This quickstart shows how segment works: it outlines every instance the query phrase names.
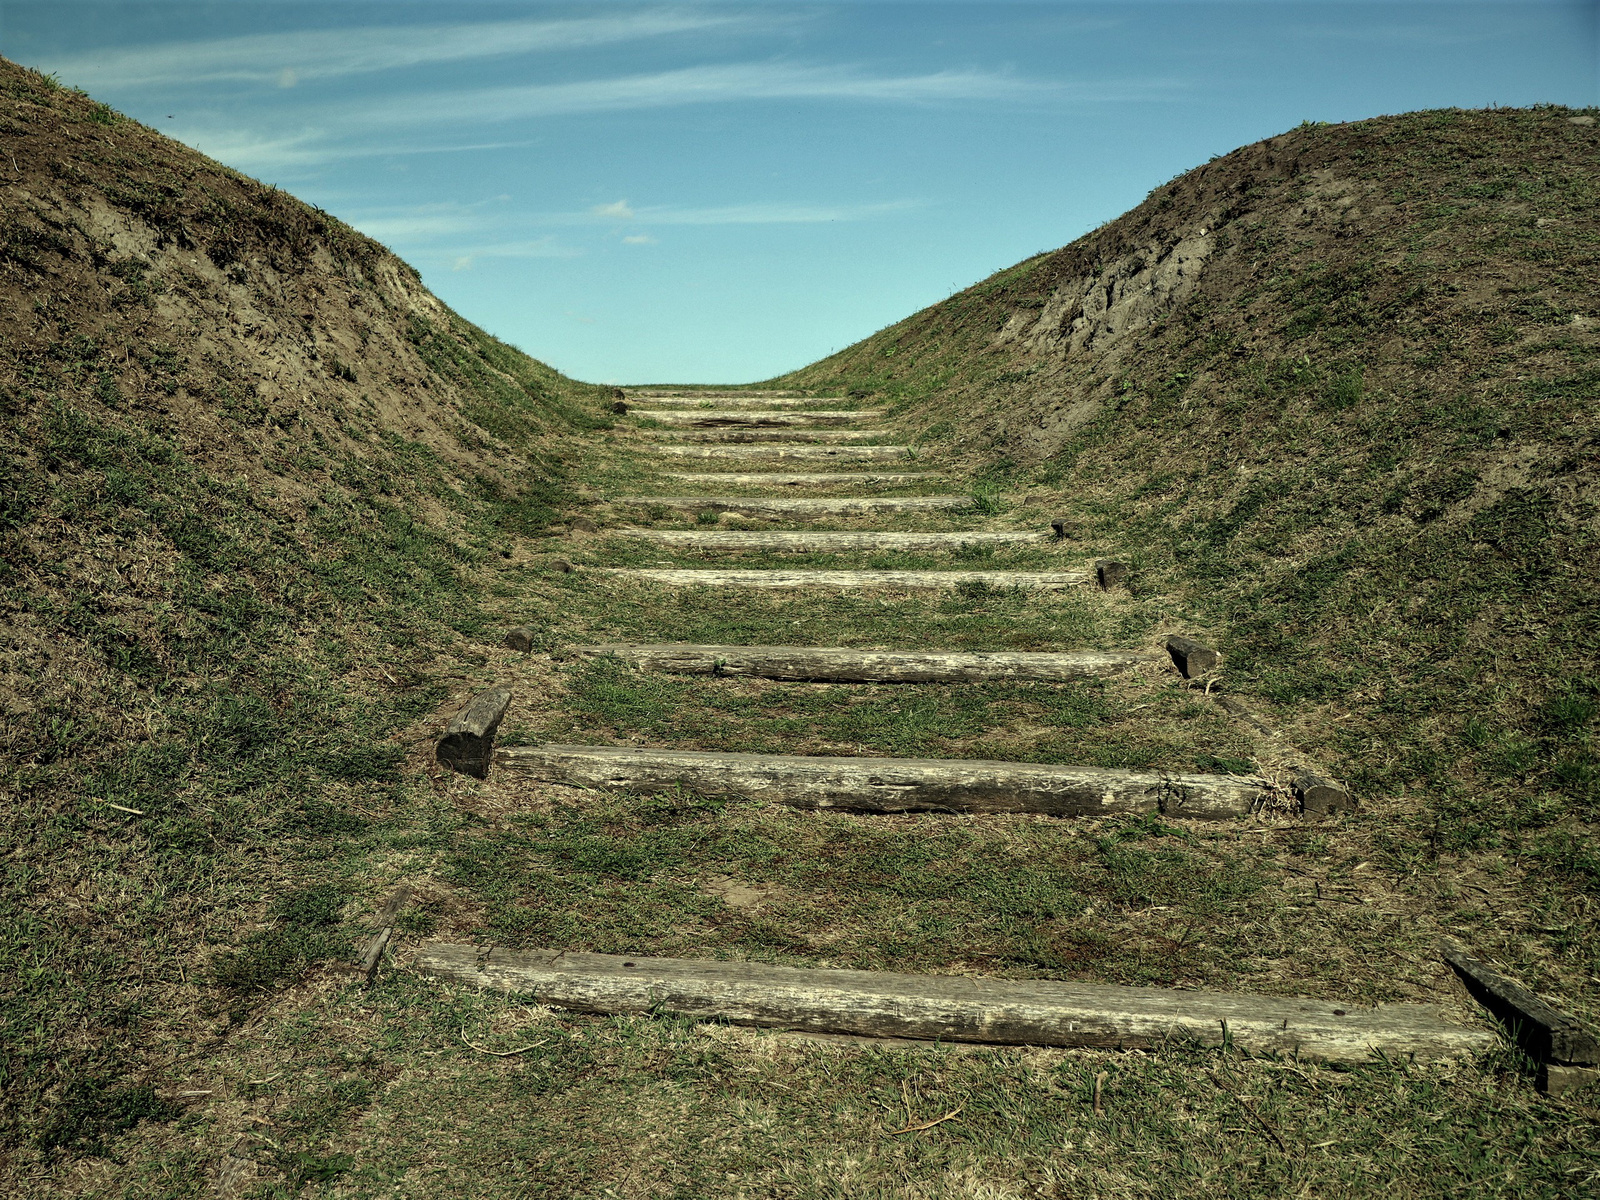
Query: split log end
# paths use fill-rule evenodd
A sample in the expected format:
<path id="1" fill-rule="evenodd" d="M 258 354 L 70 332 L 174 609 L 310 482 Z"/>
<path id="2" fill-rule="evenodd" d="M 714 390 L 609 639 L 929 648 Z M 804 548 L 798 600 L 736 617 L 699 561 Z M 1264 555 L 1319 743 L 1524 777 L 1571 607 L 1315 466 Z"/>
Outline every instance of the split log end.
<path id="1" fill-rule="evenodd" d="M 1341 812 L 1355 811 L 1358 807 L 1356 799 L 1342 784 L 1304 768 L 1297 770 L 1293 778 L 1293 789 L 1300 802 L 1302 814 L 1309 817 L 1321 817 Z"/>
<path id="2" fill-rule="evenodd" d="M 1215 668 L 1221 659 L 1218 651 L 1195 640 L 1181 635 L 1172 635 L 1167 639 L 1166 647 L 1176 667 L 1185 678 L 1194 678 Z"/>
<path id="3" fill-rule="evenodd" d="M 1128 564 L 1116 560 L 1102 559 L 1094 563 L 1098 584 L 1102 590 L 1109 590 L 1126 582 L 1130 572 Z"/>
<path id="4" fill-rule="evenodd" d="M 487 777 L 496 733 L 510 703 L 512 694 L 508 689 L 496 688 L 480 693 L 450 722 L 436 749 L 437 760 L 455 771 L 482 779 Z"/>

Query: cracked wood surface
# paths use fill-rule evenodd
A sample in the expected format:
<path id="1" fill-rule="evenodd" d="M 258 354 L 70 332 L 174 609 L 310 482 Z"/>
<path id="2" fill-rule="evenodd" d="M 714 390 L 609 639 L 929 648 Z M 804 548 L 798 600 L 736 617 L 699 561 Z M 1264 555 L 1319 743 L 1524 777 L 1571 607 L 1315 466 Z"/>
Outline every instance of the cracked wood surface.
<path id="1" fill-rule="evenodd" d="M 792 487 L 865 484 L 892 485 L 944 478 L 940 474 L 931 472 L 737 473 L 724 472 L 699 473 L 664 472 L 665 478 L 710 486 L 753 486 Z"/>
<path id="2" fill-rule="evenodd" d="M 1087 651 L 1060 653 L 1024 652 L 910 652 L 827 647 L 667 644 L 603 644 L 570 647 L 571 653 L 586 657 L 611 656 L 650 670 L 672 673 L 745 675 L 776 679 L 857 682 L 958 682 L 994 680 L 1064 680 L 1108 674 L 1158 659 L 1157 655 L 1137 652 Z"/>
<path id="3" fill-rule="evenodd" d="M 669 568 L 600 568 L 599 572 L 675 586 L 705 586 L 771 588 L 819 588 L 954 589 L 964 584 L 981 583 L 994 587 L 1053 590 L 1082 586 L 1093 579 L 1086 571 L 1045 572 L 934 570 L 884 570 L 880 571 L 816 570 Z"/>
<path id="4" fill-rule="evenodd" d="M 842 809 L 865 812 L 1029 813 L 1061 817 L 1161 813 L 1192 818 L 1223 819 L 1246 815 L 1271 795 L 1265 780 L 1248 777 L 1109 769 L 971 759 L 856 758 L 679 750 L 648 747 L 545 744 L 498 748 L 493 761 L 498 768 L 522 772 L 542 781 L 582 787 L 647 792 L 684 788 L 701 794 L 746 797 L 803 809 Z"/>
<path id="5" fill-rule="evenodd" d="M 772 514 L 825 514 L 829 515 L 953 511 L 969 510 L 973 504 L 971 496 L 941 496 L 887 497 L 819 497 L 815 498 L 700 496 L 623 496 L 612 502 L 620 505 L 703 511 L 717 511 L 757 515 Z"/>
<path id="6" fill-rule="evenodd" d="M 664 530 L 624 527 L 615 532 L 663 545 L 692 547 L 699 550 L 951 550 L 970 545 L 1002 545 L 1043 543 L 1053 540 L 1050 534 L 1029 531 L 915 532 L 837 531 L 762 531 Z"/>
<path id="7" fill-rule="evenodd" d="M 841 443 L 869 441 L 885 435 L 876 430 L 827 429 L 735 428 L 705 430 L 685 429 L 654 429 L 647 431 L 651 437 L 672 439 L 687 442 L 730 443 L 792 442 Z"/>
<path id="8" fill-rule="evenodd" d="M 882 415 L 881 410 L 797 410 L 788 412 L 765 410 L 708 410 L 630 409 L 627 415 L 667 425 L 698 427 L 735 426 L 801 426 L 850 424 L 878 419 Z"/>
<path id="9" fill-rule="evenodd" d="M 1229 1041 L 1253 1054 L 1296 1055 L 1325 1061 L 1359 1063 L 1376 1054 L 1434 1062 L 1480 1054 L 1496 1043 L 1491 1032 L 1452 1023 L 1433 1007 L 1410 1004 L 1367 1007 L 1311 999 L 1055 981 L 920 975 L 784 966 L 746 962 L 695 960 L 429 943 L 415 951 L 414 965 L 435 975 L 573 1010 L 609 1014 L 666 1011 L 692 1018 L 796 1031 L 993 1044 L 1146 1049 L 1172 1038 L 1216 1045 Z"/>
<path id="10" fill-rule="evenodd" d="M 717 445 L 685 445 L 656 443 L 646 448 L 658 454 L 672 457 L 695 458 L 833 460 L 863 460 L 886 461 L 905 459 L 911 447 L 902 445 L 860 446 L 789 445 L 785 444 Z"/>

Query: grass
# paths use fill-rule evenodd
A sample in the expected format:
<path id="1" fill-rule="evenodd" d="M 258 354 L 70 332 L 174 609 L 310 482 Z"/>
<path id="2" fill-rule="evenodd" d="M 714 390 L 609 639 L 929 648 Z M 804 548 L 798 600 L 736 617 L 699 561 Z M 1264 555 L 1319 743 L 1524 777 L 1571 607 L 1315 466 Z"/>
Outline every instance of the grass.
<path id="1" fill-rule="evenodd" d="M 1570 984 L 1594 960 L 1593 737 L 1597 701 L 1570 564 L 1586 561 L 1588 528 L 1540 482 L 1585 469 L 1569 413 L 1592 389 L 1593 357 L 1562 296 L 1516 292 L 1502 310 L 1405 347 L 1408 391 L 1362 330 L 1438 299 L 1444 274 L 1322 257 L 1236 286 L 1274 320 L 1275 347 L 1253 345 L 1225 320 L 1168 323 L 1190 340 L 1106 379 L 1116 411 L 1067 431 L 1051 457 L 953 439 L 975 423 L 937 410 L 975 356 L 941 321 L 988 322 L 995 301 L 1032 300 L 1056 268 L 1034 259 L 816 373 L 926 429 L 920 460 L 957 463 L 979 513 L 898 521 L 902 529 L 1079 522 L 1083 545 L 872 557 L 878 567 L 1052 565 L 1113 552 L 1136 567 L 1130 592 L 712 593 L 553 570 L 549 534 L 651 478 L 604 410 L 610 391 L 576 384 L 453 318 L 376 279 L 382 251 L 326 217 L 116 121 L 117 159 L 80 156 L 55 131 L 107 124 L 88 99 L 6 66 L 16 154 L 31 188 L 94 188 L 156 230 L 184 231 L 232 283 L 296 298 L 273 336 L 295 345 L 307 310 L 332 323 L 304 394 L 275 394 L 222 354 L 203 358 L 155 306 L 208 285 L 163 263 L 97 266 L 76 231 L 24 210 L 7 217 L 6 268 L 64 279 L 59 324 L 4 363 L 0 535 L 5 541 L 8 874 L 0 892 L 1 1170 L 17 1195 L 211 1196 L 224 1159 L 247 1162 L 244 1195 L 712 1196 L 1578 1195 L 1600 1175 L 1592 1100 L 1541 1102 L 1528 1063 L 1509 1048 L 1446 1070 L 1378 1060 L 1348 1071 L 1175 1044 L 1147 1054 L 823 1046 L 667 1018 L 587 1018 L 411 976 L 403 949 L 420 937 L 603 950 L 1460 1004 L 1432 943 L 1441 931 L 1467 938 L 1592 1017 L 1593 992 Z M 649 675 L 561 656 L 578 641 L 683 640 L 967 649 L 1154 648 L 1174 628 L 1221 640 L 1233 687 L 1358 783 L 1365 812 L 1315 828 L 1268 815 L 1253 823 L 811 814 L 680 794 L 641 796 L 447 776 L 429 761 L 440 718 L 481 685 L 509 683 L 518 699 L 503 736 L 834 753 L 982 756 L 1235 772 L 1281 767 L 1285 752 L 1225 720 L 1206 696 L 1154 668 L 1083 683 L 848 687 Z M 1490 202 L 1586 208 L 1581 180 L 1476 167 L 1460 187 L 1416 191 L 1406 253 L 1572 262 L 1569 234 L 1526 222 L 1464 220 Z M 336 970 L 396 882 L 413 886 L 396 961 L 368 988 Z M 1419 451 L 1477 454 L 1536 438 L 1563 448 L 1527 477 L 1475 459 L 1433 471 Z M 558 547 L 579 565 L 690 561 L 665 549 L 591 536 Z M 1155 452 L 1197 410 L 1216 415 L 1210 459 Z M 322 245 L 339 269 L 318 278 L 329 307 L 279 269 Z M 1052 373 L 1014 365 L 989 372 L 993 387 L 1046 395 Z M 543 651 L 516 657 L 497 646 L 502 628 L 533 622 Z M 1229 229 L 1244 254 L 1277 254 L 1267 222 Z M 860 557 L 749 555 L 739 565 L 860 565 Z M 1515 620 L 1514 655 L 1484 666 L 1480 646 Z M 1489 380 L 1427 375 L 1472 354 Z M 1403 151 L 1430 156 L 1448 121 Z M 660 513 L 662 527 L 701 527 L 694 513 Z"/>

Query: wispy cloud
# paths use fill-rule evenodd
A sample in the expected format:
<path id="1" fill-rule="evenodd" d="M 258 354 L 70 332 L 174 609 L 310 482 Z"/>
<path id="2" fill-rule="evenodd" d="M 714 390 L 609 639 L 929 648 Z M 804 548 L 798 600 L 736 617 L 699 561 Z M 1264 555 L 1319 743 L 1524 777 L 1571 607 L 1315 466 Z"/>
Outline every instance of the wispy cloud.
<path id="1" fill-rule="evenodd" d="M 634 234 L 625 236 L 621 239 L 623 244 L 628 245 L 641 245 L 654 244 L 658 241 L 653 237 L 643 234 Z"/>
<path id="2" fill-rule="evenodd" d="M 920 201 L 902 200 L 882 203 L 821 205 L 786 203 L 756 203 L 692 208 L 646 207 L 636 210 L 635 218 L 638 222 L 656 225 L 695 225 L 706 226 L 727 225 L 806 224 L 863 220 L 920 207 Z"/>
<path id="3" fill-rule="evenodd" d="M 596 206 L 590 210 L 592 214 L 605 218 L 627 219 L 633 217 L 635 213 L 626 200 L 622 199 L 610 204 L 604 204 Z"/>
<path id="4" fill-rule="evenodd" d="M 874 74 L 850 67 L 757 63 L 692 66 L 672 71 L 571 82 L 422 93 L 344 110 L 340 122 L 358 128 L 501 122 L 562 115 L 768 99 L 856 100 L 895 103 L 933 103 L 958 100 L 1129 99 L 1134 92 L 1171 91 L 1171 85 L 1161 81 L 1138 81 L 1111 86 L 1033 80 L 985 71 L 945 71 L 916 75 Z"/>
<path id="5" fill-rule="evenodd" d="M 790 20 L 779 15 L 670 9 L 553 20 L 522 20 L 434 25 L 377 26 L 307 30 L 185 42 L 171 42 L 103 49 L 55 58 L 40 65 L 71 83 L 102 88 L 211 84 L 228 81 L 289 86 L 304 82 L 432 65 L 565 50 L 719 29 L 731 31 L 744 27 L 768 28 Z"/>

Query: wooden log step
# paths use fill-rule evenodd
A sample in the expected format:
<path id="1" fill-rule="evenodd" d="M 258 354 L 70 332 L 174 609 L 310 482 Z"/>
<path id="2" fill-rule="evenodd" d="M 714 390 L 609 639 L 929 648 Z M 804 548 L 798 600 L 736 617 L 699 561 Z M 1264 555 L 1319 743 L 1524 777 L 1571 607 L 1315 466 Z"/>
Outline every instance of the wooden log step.
<path id="1" fill-rule="evenodd" d="M 624 396 L 629 399 L 679 398 L 710 399 L 735 397 L 742 398 L 797 398 L 824 402 L 841 401 L 842 397 L 820 396 L 808 392 L 795 390 L 768 390 L 742 392 L 704 388 L 632 388 L 622 389 Z"/>
<path id="2" fill-rule="evenodd" d="M 644 669 L 671 673 L 751 676 L 787 680 L 859 682 L 967 682 L 997 680 L 1065 680 L 1109 674 L 1155 659 L 1155 655 L 1130 651 L 1012 652 L 891 651 L 830 647 L 703 645 L 673 643 L 665 644 L 602 644 L 571 647 L 571 653 L 585 657 L 614 657 Z"/>
<path id="3" fill-rule="evenodd" d="M 668 395 L 639 397 L 635 399 L 649 407 L 674 408 L 696 408 L 706 412 L 721 409 L 790 409 L 829 403 L 831 401 L 813 397 L 779 396 L 752 394 L 707 394 L 703 395 Z"/>
<path id="4" fill-rule="evenodd" d="M 645 1014 L 663 1010 L 693 1019 L 796 1031 L 986 1044 L 1143 1049 L 1174 1039 L 1216 1046 L 1228 1041 L 1252 1054 L 1287 1055 L 1340 1063 L 1364 1063 L 1375 1053 L 1402 1060 L 1443 1061 L 1481 1054 L 1496 1043 L 1493 1033 L 1449 1023 L 1433 1006 L 1399 1004 L 1369 1008 L 1349 1003 L 1262 995 L 1035 980 L 918 975 L 549 950 L 511 950 L 434 942 L 418 947 L 413 962 L 423 972 L 570 1010 L 607 1014 Z"/>
<path id="5" fill-rule="evenodd" d="M 912 550 L 950 551 L 973 545 L 1010 545 L 1044 543 L 1052 540 L 1048 534 L 1025 531 L 911 532 L 785 530 L 781 531 L 661 530 L 623 527 L 618 533 L 659 544 L 688 547 L 698 550 L 846 551 L 851 550 L 907 551 Z"/>
<path id="6" fill-rule="evenodd" d="M 735 411 L 631 409 L 629 415 L 667 425 L 691 427 L 748 426 L 819 426 L 851 424 L 875 420 L 881 416 L 881 410 L 773 411 Z"/>
<path id="7" fill-rule="evenodd" d="M 809 810 L 837 809 L 880 814 L 922 812 L 959 813 L 1025 813 L 1063 817 L 1161 813 L 1176 817 L 1223 819 L 1245 816 L 1270 794 L 1270 784 L 1259 778 L 1109 769 L 970 759 L 916 759 L 779 755 L 605 746 L 543 744 L 501 748 L 495 751 L 494 765 L 552 783 L 646 793 L 681 788 L 704 795 L 746 797 Z"/>
<path id="8" fill-rule="evenodd" d="M 666 478 L 705 485 L 799 487 L 837 484 L 874 485 L 891 485 L 942 478 L 940 474 L 928 472 L 758 473 L 682 473 L 666 472 Z"/>
<path id="9" fill-rule="evenodd" d="M 910 448 L 902 445 L 863 446 L 751 445 L 691 445 L 653 444 L 647 448 L 662 455 L 683 458 L 719 459 L 757 459 L 762 460 L 785 459 L 815 461 L 895 461 L 904 459 Z"/>
<path id="10" fill-rule="evenodd" d="M 712 511 L 754 515 L 843 515 L 877 513 L 910 513 L 966 510 L 974 504 L 971 497 L 959 496 L 786 498 L 705 496 L 630 496 L 617 499 L 615 503 L 629 506 L 665 508 L 699 512 Z"/>
<path id="11" fill-rule="evenodd" d="M 834 570 L 602 568 L 602 572 L 673 586 L 705 586 L 771 588 L 878 588 L 916 590 L 957 588 L 964 583 L 982 583 L 995 588 L 1009 587 L 1036 590 L 1057 590 L 1085 585 L 1091 579 L 1087 572 L 1043 572 L 955 570 Z"/>
<path id="12" fill-rule="evenodd" d="M 763 443 L 770 442 L 836 444 L 868 441 L 884 435 L 876 431 L 835 428 L 824 429 L 736 428 L 702 429 L 653 429 L 647 432 L 651 438 L 666 438 L 684 442 L 717 443 Z"/>

